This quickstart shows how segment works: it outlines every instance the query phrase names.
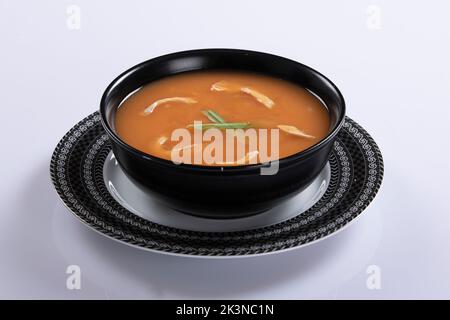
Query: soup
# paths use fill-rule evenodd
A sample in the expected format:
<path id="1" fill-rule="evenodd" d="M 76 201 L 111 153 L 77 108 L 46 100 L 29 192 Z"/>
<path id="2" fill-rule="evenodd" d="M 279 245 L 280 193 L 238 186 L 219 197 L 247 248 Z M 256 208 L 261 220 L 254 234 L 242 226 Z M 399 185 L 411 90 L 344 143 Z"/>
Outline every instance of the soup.
<path id="1" fill-rule="evenodd" d="M 259 74 L 227 71 L 200 71 L 180 74 L 154 81 L 140 88 L 124 99 L 118 109 L 115 120 L 115 130 L 122 140 L 134 148 L 151 155 L 168 160 L 183 159 L 175 161 L 203 165 L 238 165 L 271 161 L 286 157 L 307 149 L 320 141 L 328 134 L 330 122 L 328 110 L 320 100 L 306 89 L 285 80 Z"/>

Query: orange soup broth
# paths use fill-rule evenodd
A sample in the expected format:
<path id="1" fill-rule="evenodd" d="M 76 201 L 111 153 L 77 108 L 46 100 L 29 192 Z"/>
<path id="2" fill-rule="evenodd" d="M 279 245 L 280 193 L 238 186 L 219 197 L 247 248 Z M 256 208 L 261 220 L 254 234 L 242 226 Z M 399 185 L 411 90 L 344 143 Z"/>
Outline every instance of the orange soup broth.
<path id="1" fill-rule="evenodd" d="M 133 93 L 122 102 L 116 114 L 115 127 L 117 134 L 129 145 L 145 153 L 168 160 L 173 160 L 171 151 L 179 143 L 170 139 L 174 129 L 184 128 L 198 120 L 204 123 L 213 123 L 204 114 L 204 110 L 212 110 L 223 118 L 228 123 L 249 123 L 252 129 L 268 129 L 267 154 L 271 160 L 276 160 L 272 156 L 271 131 L 281 125 L 293 126 L 311 137 L 303 137 L 279 130 L 279 141 L 277 138 L 278 157 L 283 158 L 307 149 L 320 141 L 328 134 L 330 122 L 328 110 L 320 100 L 306 89 L 287 81 L 264 75 L 250 73 L 223 71 L 209 71 L 207 72 L 190 72 L 165 78 L 149 83 Z M 185 97 L 191 99 L 189 103 L 175 100 L 159 104 L 149 115 L 143 112 L 156 101 L 172 97 Z M 249 88 L 268 97 L 274 103 L 270 109 L 255 96 L 239 90 L 239 88 Z M 200 165 L 236 165 L 239 157 L 235 142 L 233 162 L 226 162 L 225 158 L 220 163 L 207 163 L 202 159 Z M 225 91 L 211 90 L 212 86 L 218 82 L 225 82 L 232 85 L 233 90 Z M 194 154 L 202 151 L 211 142 L 203 141 L 201 146 L 193 146 L 190 161 L 194 162 Z M 223 129 L 224 135 L 223 155 L 230 151 L 225 147 L 226 135 Z M 244 164 L 248 164 L 251 160 L 247 157 Z M 258 156 L 257 162 L 261 162 L 263 158 Z M 189 132 L 195 131 L 191 127 Z"/>

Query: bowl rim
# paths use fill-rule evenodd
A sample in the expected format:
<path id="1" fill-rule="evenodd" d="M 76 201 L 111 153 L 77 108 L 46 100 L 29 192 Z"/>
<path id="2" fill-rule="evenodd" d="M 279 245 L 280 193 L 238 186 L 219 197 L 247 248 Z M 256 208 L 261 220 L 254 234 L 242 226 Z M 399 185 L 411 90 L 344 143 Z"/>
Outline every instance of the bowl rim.
<path id="1" fill-rule="evenodd" d="M 254 54 L 264 56 L 275 59 L 283 60 L 289 63 L 297 65 L 308 70 L 329 84 L 336 93 L 342 110 L 334 126 L 325 137 L 315 144 L 304 150 L 298 152 L 289 156 L 278 159 L 279 166 L 303 159 L 312 153 L 322 148 L 337 135 L 345 121 L 346 110 L 346 106 L 344 98 L 341 92 L 333 82 L 325 76 L 316 70 L 308 66 L 294 60 L 277 55 L 263 52 L 243 49 L 221 48 L 205 48 L 175 52 L 155 57 L 147 60 L 135 65 L 118 75 L 107 87 L 103 93 L 100 103 L 100 118 L 103 128 L 111 139 L 132 154 L 143 159 L 151 161 L 157 164 L 174 168 L 224 173 L 225 172 L 239 172 L 264 168 L 268 166 L 267 163 L 262 163 L 231 166 L 213 166 L 181 163 L 177 164 L 170 160 L 157 157 L 139 150 L 128 144 L 119 137 L 109 124 L 106 115 L 106 100 L 111 91 L 125 79 L 141 68 L 145 65 L 151 63 L 156 63 L 160 60 L 165 60 L 179 56 L 190 55 L 214 53 L 222 52 L 223 53 Z M 191 72 L 200 71 L 203 69 L 187 71 L 185 72 Z M 315 92 L 310 91 L 319 97 Z"/>

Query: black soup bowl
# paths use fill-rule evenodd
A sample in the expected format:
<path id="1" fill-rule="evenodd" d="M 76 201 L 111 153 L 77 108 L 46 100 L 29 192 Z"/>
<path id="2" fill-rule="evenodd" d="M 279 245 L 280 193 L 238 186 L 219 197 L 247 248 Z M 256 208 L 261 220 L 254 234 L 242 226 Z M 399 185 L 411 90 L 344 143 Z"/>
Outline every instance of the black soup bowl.
<path id="1" fill-rule="evenodd" d="M 258 52 L 234 49 L 201 49 L 170 54 L 155 58 L 139 64 L 121 74 L 107 87 L 101 99 L 100 110 L 102 124 L 111 142 L 113 151 L 118 162 L 125 173 L 132 181 L 170 207 L 189 214 L 211 218 L 237 218 L 262 212 L 269 209 L 306 188 L 326 165 L 334 140 L 345 120 L 345 102 L 337 87 L 322 74 L 300 63 L 279 56 Z M 130 146 L 119 137 L 115 130 L 115 115 L 121 102 L 131 93 L 147 83 L 169 76 L 186 72 L 204 70 L 232 70 L 258 73 L 283 79 L 299 85 L 309 90 L 321 99 L 328 109 L 330 120 L 329 134 L 318 143 L 303 151 L 279 160 L 277 173 L 272 175 L 261 175 L 261 169 L 269 165 L 263 164 L 218 167 L 187 164 L 179 164 L 144 153 Z"/>

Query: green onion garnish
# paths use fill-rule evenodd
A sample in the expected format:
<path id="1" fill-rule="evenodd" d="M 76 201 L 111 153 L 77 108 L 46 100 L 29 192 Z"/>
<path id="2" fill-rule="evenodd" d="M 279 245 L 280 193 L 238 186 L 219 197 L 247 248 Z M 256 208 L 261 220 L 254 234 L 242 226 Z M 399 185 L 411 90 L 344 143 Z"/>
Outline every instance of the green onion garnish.
<path id="1" fill-rule="evenodd" d="M 203 110 L 202 113 L 211 121 L 215 123 L 225 123 L 225 120 L 216 112 L 210 109 L 206 109 L 208 110 Z"/>
<path id="2" fill-rule="evenodd" d="M 202 124 L 204 123 L 195 124 L 191 124 L 186 127 L 191 128 L 205 130 L 212 128 L 225 129 L 243 129 L 248 128 L 250 127 L 250 123 L 246 122 L 239 122 L 235 123 L 208 123 Z"/>

